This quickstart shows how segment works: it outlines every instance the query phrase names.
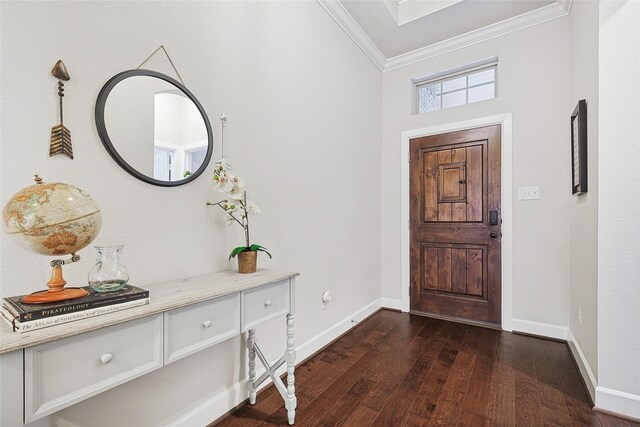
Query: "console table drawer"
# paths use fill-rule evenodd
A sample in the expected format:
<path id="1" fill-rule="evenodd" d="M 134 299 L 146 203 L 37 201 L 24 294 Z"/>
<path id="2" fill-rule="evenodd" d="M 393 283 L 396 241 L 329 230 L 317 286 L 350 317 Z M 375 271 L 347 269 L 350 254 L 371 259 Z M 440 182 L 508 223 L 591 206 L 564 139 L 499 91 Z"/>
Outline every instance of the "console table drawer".
<path id="1" fill-rule="evenodd" d="M 210 300 L 165 312 L 164 323 L 164 337 L 165 347 L 164 358 L 165 364 L 169 363 L 218 343 L 240 333 L 240 293 Z"/>
<path id="2" fill-rule="evenodd" d="M 242 312 L 242 330 L 243 332 L 266 320 L 289 312 L 290 306 L 290 296 L 289 281 L 285 280 L 273 284 L 242 292 L 242 299 L 243 303 Z"/>
<path id="3" fill-rule="evenodd" d="M 162 367 L 162 315 L 160 314 L 41 345 L 25 349 L 25 419 L 27 423 L 57 411 L 158 368 Z"/>

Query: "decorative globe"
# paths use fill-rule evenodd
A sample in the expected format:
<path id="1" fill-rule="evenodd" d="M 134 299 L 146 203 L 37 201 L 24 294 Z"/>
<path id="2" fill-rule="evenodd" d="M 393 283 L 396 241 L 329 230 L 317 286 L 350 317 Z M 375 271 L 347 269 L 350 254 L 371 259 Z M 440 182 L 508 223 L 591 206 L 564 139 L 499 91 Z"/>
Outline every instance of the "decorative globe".
<path id="1" fill-rule="evenodd" d="M 42 183 L 42 179 L 36 175 L 36 184 L 25 188 L 13 195 L 3 209 L 3 219 L 6 233 L 14 237 L 20 246 L 30 251 L 41 254 L 56 256 L 75 253 L 90 244 L 97 236 L 101 228 L 102 216 L 99 208 L 89 195 L 77 187 L 63 183 Z"/>

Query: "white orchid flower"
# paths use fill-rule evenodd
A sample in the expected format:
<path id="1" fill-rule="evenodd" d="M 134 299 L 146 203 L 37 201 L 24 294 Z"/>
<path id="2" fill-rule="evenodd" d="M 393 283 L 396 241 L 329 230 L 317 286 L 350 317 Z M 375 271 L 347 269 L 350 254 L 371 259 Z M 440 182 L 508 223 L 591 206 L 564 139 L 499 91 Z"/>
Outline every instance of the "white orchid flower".
<path id="1" fill-rule="evenodd" d="M 214 176 L 214 190 L 221 192 L 227 192 L 231 191 L 234 186 L 233 181 L 234 176 L 230 174 L 223 170 L 218 173 L 218 174 Z"/>
<path id="2" fill-rule="evenodd" d="M 233 188 L 233 184 L 231 181 L 227 181 L 220 189 L 219 191 L 222 192 L 230 192 Z"/>
<path id="3" fill-rule="evenodd" d="M 249 200 L 247 200 L 246 205 L 246 212 L 250 214 L 256 214 L 261 212 L 261 211 L 257 205 L 253 202 Z"/>
<path id="4" fill-rule="evenodd" d="M 214 173 L 213 178 L 212 176 L 213 186 L 214 190 L 219 190 L 219 189 L 221 185 L 221 180 L 223 180 L 225 179 L 217 169 Z"/>
<path id="5" fill-rule="evenodd" d="M 234 222 L 233 218 L 232 218 L 228 215 L 224 215 L 226 216 L 221 217 L 221 221 L 227 226 L 231 226 Z"/>
<path id="6" fill-rule="evenodd" d="M 244 180 L 241 177 L 237 176 L 233 176 L 233 178 L 231 179 L 235 187 L 237 187 L 241 189 L 244 188 L 245 182 L 244 184 Z"/>
<path id="7" fill-rule="evenodd" d="M 239 200 L 242 199 L 244 195 L 244 191 L 240 188 L 234 185 L 228 193 L 228 195 L 231 199 L 235 200 Z"/>

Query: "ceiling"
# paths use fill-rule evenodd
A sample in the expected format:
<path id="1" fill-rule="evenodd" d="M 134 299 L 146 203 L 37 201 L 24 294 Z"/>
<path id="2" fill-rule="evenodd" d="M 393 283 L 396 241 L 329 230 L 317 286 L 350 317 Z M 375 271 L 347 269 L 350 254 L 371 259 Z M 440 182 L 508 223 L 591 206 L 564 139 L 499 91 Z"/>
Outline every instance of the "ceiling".
<path id="1" fill-rule="evenodd" d="M 568 15 L 573 0 L 315 0 L 381 71 L 385 72 L 510 33 L 525 28 Z"/>
<path id="2" fill-rule="evenodd" d="M 402 25 L 406 23 L 428 15 L 462 1 L 464 0 L 434 0 L 428 1 L 406 0 L 383 0 L 383 2 L 398 25 Z"/>
<path id="3" fill-rule="evenodd" d="M 420 48 L 438 43 L 462 34 L 468 33 L 555 3 L 555 0 L 466 0 L 462 1 L 428 0 L 341 0 L 342 5 L 359 25 L 387 59 L 395 57 Z"/>

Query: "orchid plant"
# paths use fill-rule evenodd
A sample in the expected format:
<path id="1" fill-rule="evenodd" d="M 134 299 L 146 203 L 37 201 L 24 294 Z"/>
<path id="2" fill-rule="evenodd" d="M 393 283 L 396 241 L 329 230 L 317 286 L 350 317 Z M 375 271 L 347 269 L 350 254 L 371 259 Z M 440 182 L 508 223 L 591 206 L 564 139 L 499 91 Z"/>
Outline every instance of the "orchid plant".
<path id="1" fill-rule="evenodd" d="M 226 225 L 238 224 L 244 229 L 245 239 L 245 245 L 234 248 L 229 256 L 229 260 L 235 257 L 241 252 L 256 251 L 260 251 L 264 252 L 271 258 L 271 254 L 263 246 L 256 244 L 250 244 L 249 223 L 249 214 L 255 214 L 260 213 L 260 209 L 251 201 L 247 199 L 243 179 L 230 173 L 229 167 L 225 162 L 221 162 L 214 170 L 213 182 L 215 190 L 221 193 L 225 193 L 228 197 L 216 203 L 207 202 L 207 206 L 217 206 L 224 210 L 225 214 L 222 218 Z"/>

